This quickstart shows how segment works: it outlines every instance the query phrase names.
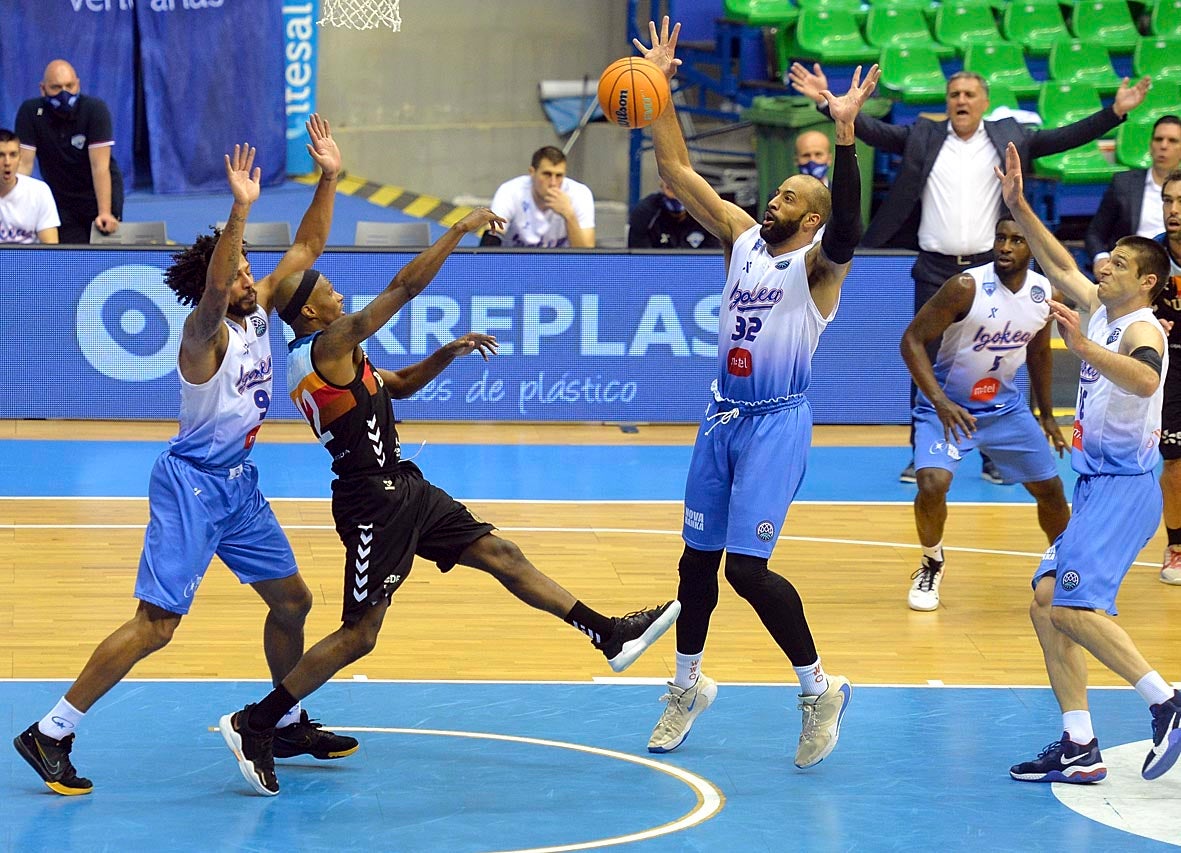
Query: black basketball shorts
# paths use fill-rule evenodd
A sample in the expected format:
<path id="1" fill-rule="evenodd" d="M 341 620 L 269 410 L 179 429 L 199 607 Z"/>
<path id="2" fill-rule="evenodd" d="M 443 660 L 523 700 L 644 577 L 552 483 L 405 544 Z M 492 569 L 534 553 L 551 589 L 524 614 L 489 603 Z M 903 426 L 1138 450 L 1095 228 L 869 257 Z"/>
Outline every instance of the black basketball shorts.
<path id="1" fill-rule="evenodd" d="M 344 596 L 341 621 L 354 624 L 370 607 L 390 598 L 410 573 L 415 555 L 434 561 L 442 572 L 449 571 L 469 545 L 495 529 L 493 525 L 476 519 L 464 505 L 424 479 L 420 470 L 413 463 L 402 462 L 392 475 L 354 477 L 333 481 L 332 511 L 338 534 L 345 547 Z"/>

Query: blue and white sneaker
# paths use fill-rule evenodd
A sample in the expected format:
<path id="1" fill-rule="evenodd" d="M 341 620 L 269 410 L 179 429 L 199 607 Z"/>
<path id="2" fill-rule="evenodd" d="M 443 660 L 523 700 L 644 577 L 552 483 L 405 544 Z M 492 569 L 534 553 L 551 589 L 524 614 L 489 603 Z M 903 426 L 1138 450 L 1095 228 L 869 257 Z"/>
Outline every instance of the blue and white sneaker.
<path id="1" fill-rule="evenodd" d="M 1010 768 L 1010 775 L 1014 780 L 1032 782 L 1058 782 L 1080 784 L 1099 782 L 1107 776 L 1107 770 L 1100 753 L 1097 739 L 1092 739 L 1087 745 L 1080 745 L 1070 740 L 1065 731 L 1061 740 L 1051 743 L 1033 760 L 1015 765 Z"/>
<path id="2" fill-rule="evenodd" d="M 796 755 L 794 760 L 795 766 L 802 769 L 814 766 L 831 754 L 838 741 L 841 723 L 852 694 L 852 687 L 847 678 L 837 675 L 828 675 L 828 688 L 820 696 L 800 695 L 798 707 L 802 712 L 802 725 Z"/>
<path id="3" fill-rule="evenodd" d="M 700 673 L 697 680 L 690 688 L 680 688 L 672 682 L 668 682 L 668 692 L 660 699 L 667 705 L 648 742 L 648 752 L 660 754 L 671 752 L 680 746 L 687 737 L 695 719 L 714 703 L 718 690 L 716 681 Z"/>
<path id="4" fill-rule="evenodd" d="M 1142 777 L 1147 780 L 1156 779 L 1172 768 L 1181 754 L 1181 691 L 1175 691 L 1174 696 L 1168 701 L 1151 706 L 1153 734 L 1153 746 L 1146 758 L 1142 770 Z"/>

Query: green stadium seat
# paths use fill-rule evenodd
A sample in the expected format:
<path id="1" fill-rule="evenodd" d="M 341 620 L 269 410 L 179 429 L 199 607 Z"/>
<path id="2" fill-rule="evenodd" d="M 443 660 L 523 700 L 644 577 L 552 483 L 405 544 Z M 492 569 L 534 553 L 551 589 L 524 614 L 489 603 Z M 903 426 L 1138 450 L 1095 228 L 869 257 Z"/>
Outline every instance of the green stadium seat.
<path id="1" fill-rule="evenodd" d="M 1008 40 L 1021 45 L 1029 56 L 1046 57 L 1055 42 L 1072 38 L 1057 0 L 1018 0 L 1008 4 L 1004 10 L 1002 22 L 1004 35 Z"/>
<path id="2" fill-rule="evenodd" d="M 1136 77 L 1147 75 L 1152 78 L 1154 85 L 1164 81 L 1181 82 L 1181 38 L 1150 37 L 1140 39 L 1133 55 L 1133 69 Z"/>
<path id="3" fill-rule="evenodd" d="M 866 42 L 855 19 L 846 12 L 833 11 L 827 8 L 801 9 L 794 33 L 794 58 L 814 60 L 824 63 L 847 64 L 874 62 L 878 60 L 879 50 Z"/>
<path id="4" fill-rule="evenodd" d="M 1181 0 L 1156 0 L 1150 16 L 1150 33 L 1156 36 L 1173 37 L 1181 37 Z"/>
<path id="5" fill-rule="evenodd" d="M 1019 99 L 1029 99 L 1037 97 L 1041 90 L 1041 83 L 1033 78 L 1026 65 L 1022 49 L 1019 45 L 1007 42 L 979 42 L 969 45 L 964 55 L 964 69 L 979 74 L 992 85 L 998 82 L 1004 83 Z"/>
<path id="6" fill-rule="evenodd" d="M 1100 150 L 1097 140 L 1062 153 L 1034 159 L 1034 172 L 1037 176 L 1051 178 L 1065 184 L 1091 184 L 1108 183 L 1117 172 L 1124 171 L 1124 167 L 1110 163 Z"/>
<path id="7" fill-rule="evenodd" d="M 1123 80 L 1115 72 L 1108 53 L 1102 46 L 1075 39 L 1055 43 L 1052 47 L 1048 59 L 1049 78 L 1062 82 L 1086 82 L 1095 87 L 1101 95 L 1112 95 L 1120 86 Z"/>
<path id="8" fill-rule="evenodd" d="M 754 27 L 786 27 L 795 23 L 799 13 L 795 5 L 789 0 L 725 0 L 723 9 L 727 18 Z"/>
<path id="9" fill-rule="evenodd" d="M 1038 99 L 1038 111 L 1042 118 L 1044 126 L 1048 128 L 1058 127 L 1075 122 L 1100 110 L 1103 106 L 1101 99 L 1094 87 L 1086 83 L 1067 83 L 1051 80 L 1045 82 Z"/>
<path id="10" fill-rule="evenodd" d="M 1150 126 L 1162 115 L 1172 114 L 1181 116 L 1181 87 L 1177 82 L 1167 80 L 1158 83 L 1154 82 L 1141 105 L 1127 115 L 1127 123 L 1146 124 Z"/>
<path id="11" fill-rule="evenodd" d="M 1006 107 L 1015 110 L 1020 109 L 1020 105 L 1017 97 L 1009 87 L 1003 82 L 999 81 L 997 82 L 989 82 L 988 90 L 989 104 L 989 112 L 1002 107 Z"/>
<path id="12" fill-rule="evenodd" d="M 1099 45 L 1106 49 L 1109 53 L 1130 54 L 1135 48 L 1140 36 L 1134 22 L 1126 0 L 1075 0 L 1072 9 L 1071 23 L 1075 36 L 1082 41 Z"/>
<path id="13" fill-rule="evenodd" d="M 947 83 L 937 54 L 931 46 L 911 45 L 907 46 L 888 46 L 882 49 L 880 61 L 882 72 L 880 82 L 883 89 L 893 97 L 907 104 L 929 104 L 946 103 L 946 91 Z"/>
<path id="14" fill-rule="evenodd" d="M 1125 122 L 1119 126 L 1116 136 L 1115 147 L 1115 154 L 1117 162 L 1129 168 L 1149 169 L 1152 164 L 1149 148 L 1152 138 L 1152 124 Z"/>
<path id="15" fill-rule="evenodd" d="M 888 45 L 908 46 L 914 44 L 931 45 L 940 57 L 949 59 L 955 55 L 955 48 L 935 43 L 922 10 L 918 7 L 884 4 L 879 2 L 870 7 L 865 26 L 865 33 L 868 43 L 880 49 Z"/>
<path id="16" fill-rule="evenodd" d="M 986 2 L 975 2 L 975 0 L 963 0 L 963 2 L 941 4 L 936 14 L 934 32 L 936 42 L 954 47 L 961 56 L 971 43 L 983 41 L 994 42 L 1003 40 L 998 30 L 991 6 Z"/>

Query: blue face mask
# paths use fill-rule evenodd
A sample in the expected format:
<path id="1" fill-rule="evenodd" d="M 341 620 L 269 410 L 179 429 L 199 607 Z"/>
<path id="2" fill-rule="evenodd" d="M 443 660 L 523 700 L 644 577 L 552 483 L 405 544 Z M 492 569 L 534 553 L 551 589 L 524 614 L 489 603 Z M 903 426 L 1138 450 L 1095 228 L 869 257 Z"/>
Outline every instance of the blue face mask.
<path id="1" fill-rule="evenodd" d="M 824 181 L 827 175 L 829 168 L 829 164 L 811 161 L 798 165 L 799 173 L 811 176 L 819 180 Z"/>
<path id="2" fill-rule="evenodd" d="M 72 93 L 67 90 L 63 89 L 57 95 L 51 96 L 45 96 L 44 100 L 47 106 L 60 115 L 64 116 L 68 116 L 72 114 L 81 93 Z"/>
<path id="3" fill-rule="evenodd" d="M 675 198 L 664 196 L 662 202 L 665 209 L 670 213 L 677 214 L 684 212 L 685 208 L 682 202 Z"/>

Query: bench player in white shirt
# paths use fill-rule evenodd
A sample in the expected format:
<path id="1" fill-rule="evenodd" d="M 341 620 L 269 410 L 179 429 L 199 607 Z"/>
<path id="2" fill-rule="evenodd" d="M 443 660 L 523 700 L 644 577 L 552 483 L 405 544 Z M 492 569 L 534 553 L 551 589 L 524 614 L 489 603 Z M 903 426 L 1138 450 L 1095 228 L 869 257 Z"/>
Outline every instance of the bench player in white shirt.
<path id="1" fill-rule="evenodd" d="M 1052 413 L 1049 299 L 1053 292 L 1045 277 L 1029 269 L 1031 253 L 1019 226 L 1007 215 L 995 225 L 994 261 L 953 276 L 918 311 L 902 337 L 900 349 L 918 390 L 912 420 L 915 429 L 914 460 L 918 490 L 913 507 L 922 553 L 921 567 L 913 574 L 907 605 L 914 610 L 933 611 L 939 606 L 944 567 L 942 540 L 947 517 L 947 493 L 962 458 L 974 449 L 986 452 L 1008 483 L 1022 483 L 1038 503 L 1038 520 L 1050 543 L 1065 527 L 1071 515 L 1046 437 L 1061 456 L 1067 445 Z M 1025 362 L 1042 417 L 1036 420 L 1014 379 L 1018 369 Z M 934 365 L 926 347 L 939 341 Z"/>
<path id="2" fill-rule="evenodd" d="M 593 248 L 595 244 L 595 214 L 591 188 L 566 176 L 567 161 L 565 154 L 555 146 L 545 146 L 532 154 L 529 173 L 506 181 L 497 190 L 489 207 L 507 222 L 502 232 L 487 230 L 481 240 L 481 245 L 520 248 Z"/>
<path id="3" fill-rule="evenodd" d="M 1024 197 L 1020 158 L 1013 144 L 1008 145 L 1002 182 L 1004 201 L 1026 235 L 1035 256 L 1051 283 L 1092 315 L 1085 333 L 1077 313 L 1055 300 L 1050 307 L 1066 346 L 1082 360 L 1072 444 L 1072 466 L 1078 474 L 1070 523 L 1046 553 L 1034 575 L 1031 616 L 1044 656 L 1050 681 L 1063 715 L 1063 735 L 1031 760 L 1012 766 L 1010 776 L 1020 781 L 1088 783 L 1105 779 L 1106 771 L 1088 711 L 1086 651 L 1133 686 L 1150 708 L 1153 745 L 1141 767 L 1144 779 L 1155 779 L 1171 768 L 1181 756 L 1181 696 L 1143 657 L 1128 634 L 1113 621 L 1117 592 L 1134 559 L 1156 531 L 1163 501 L 1156 477 L 1164 378 L 1168 365 L 1167 336 L 1152 312 L 1151 303 L 1169 281 L 1169 256 L 1159 243 L 1136 235 L 1119 239 L 1095 287 L 1078 268 L 1073 258 L 1037 218 Z"/>
<path id="4" fill-rule="evenodd" d="M 862 81 L 859 67 L 848 93 L 838 98 L 825 91 L 837 129 L 831 191 L 814 177 L 796 174 L 783 181 L 768 204 L 761 223 L 721 197 L 692 167 L 673 105 L 652 125 L 659 173 L 693 216 L 722 243 L 728 270 L 719 316 L 718 367 L 711 404 L 697 436 L 687 482 L 679 590 L 682 612 L 677 624 L 676 674 L 664 699 L 668 704 L 648 743 L 649 752 L 670 752 L 684 741 L 694 720 L 715 698 L 718 685 L 700 671 L 709 621 L 718 599 L 718 571 L 725 553 L 725 576 L 737 593 L 749 602 L 789 660 L 799 681 L 803 723 L 794 764 L 811 767 L 831 753 L 852 691 L 847 678 L 825 674 L 797 591 L 787 579 L 767 567 L 791 502 L 802 482 L 811 436 L 811 410 L 804 393 L 809 385 L 812 357 L 822 331 L 836 314 L 841 288 L 860 236 L 860 182 L 854 146 L 854 119 L 876 85 L 880 72 L 875 64 Z M 671 79 L 679 62 L 674 56 L 679 24 L 670 35 L 666 16 L 659 31 L 650 23 L 652 48 L 634 44 Z M 819 242 L 813 237 L 828 222 Z"/>

